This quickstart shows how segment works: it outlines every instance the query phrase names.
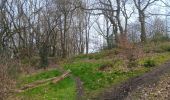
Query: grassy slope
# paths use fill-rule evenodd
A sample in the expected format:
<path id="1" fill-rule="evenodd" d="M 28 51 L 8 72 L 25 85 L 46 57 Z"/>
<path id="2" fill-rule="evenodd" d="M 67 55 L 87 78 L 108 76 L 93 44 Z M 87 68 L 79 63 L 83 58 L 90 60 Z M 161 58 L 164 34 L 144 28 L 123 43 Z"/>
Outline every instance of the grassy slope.
<path id="1" fill-rule="evenodd" d="M 61 73 L 57 70 L 49 70 L 51 71 L 46 71 L 31 75 L 24 76 L 20 77 L 18 84 L 19 83 L 18 85 L 21 86 L 24 84 L 30 83 L 38 80 L 48 79 L 49 78 L 61 75 Z"/>
<path id="2" fill-rule="evenodd" d="M 127 62 L 122 59 L 116 57 L 116 55 L 114 55 L 117 50 L 106 51 L 99 53 L 92 54 L 86 55 L 80 55 L 74 58 L 76 59 L 72 60 L 71 59 L 71 63 L 66 63 L 64 66 L 65 69 L 70 69 L 72 72 L 74 76 L 79 76 L 82 81 L 84 86 L 85 94 L 86 97 L 92 97 L 96 95 L 104 89 L 112 85 L 117 84 L 128 79 L 129 78 L 141 75 L 142 74 L 149 71 L 155 66 L 157 66 L 164 63 L 169 60 L 170 60 L 170 53 L 168 52 L 170 47 L 168 42 L 163 44 L 155 45 L 151 47 L 146 45 L 144 49 L 150 51 L 153 49 L 156 51 L 152 56 L 147 55 L 143 58 L 141 58 L 136 61 L 137 67 L 133 67 L 132 70 L 130 70 L 125 66 L 127 66 Z M 110 66 L 111 64 L 111 68 L 110 69 L 105 71 L 101 71 L 99 70 L 103 65 Z M 154 65 L 153 66 L 153 67 L 150 66 Z"/>
<path id="3" fill-rule="evenodd" d="M 65 79 L 56 84 L 49 83 L 49 84 L 38 87 L 27 91 L 18 95 L 21 98 L 19 99 L 30 100 L 75 100 L 75 95 L 76 97 L 75 90 L 75 82 L 72 80 L 74 79 L 68 78 Z"/>
<path id="4" fill-rule="evenodd" d="M 80 55 L 74 58 L 63 64 L 64 69 L 70 69 L 72 72 L 73 76 L 77 76 L 80 77 L 80 78 L 83 83 L 84 88 L 86 97 L 91 97 L 96 95 L 104 89 L 112 85 L 117 84 L 129 78 L 137 76 L 147 72 L 153 68 L 145 65 L 151 65 L 149 64 L 156 66 L 161 64 L 165 62 L 170 59 L 170 53 L 168 52 L 170 49 L 169 43 L 165 43 L 163 44 L 156 45 L 150 46 L 152 45 L 146 45 L 144 49 L 144 51 L 148 53 L 148 52 L 152 51 L 156 52 L 151 56 L 147 56 L 136 61 L 138 67 L 133 67 L 131 71 L 126 67 L 127 63 L 122 59 L 115 56 L 115 55 L 118 50 L 102 51 L 104 52 L 85 55 Z M 34 89 L 32 89 L 20 94 L 17 94 L 17 97 L 22 98 L 25 100 L 52 100 L 50 99 L 59 100 L 75 100 L 76 94 L 76 85 L 74 80 L 70 77 L 65 79 L 57 84 L 53 84 L 49 83 Z M 62 73 L 60 73 L 56 70 L 52 71 L 50 71 L 41 73 L 27 77 L 21 78 L 19 82 L 19 86 L 21 86 L 24 84 L 29 83 L 34 81 L 48 78 L 60 75 Z M 108 70 L 104 71 L 98 70 L 103 66 L 110 66 Z"/>
<path id="5" fill-rule="evenodd" d="M 141 74 L 142 73 L 146 72 L 148 69 L 149 68 L 145 68 L 134 71 L 129 71 L 127 72 L 115 70 L 114 69 L 108 72 L 102 72 L 98 71 L 99 66 L 101 66 L 100 63 L 94 62 L 90 62 L 86 63 L 82 62 L 77 62 L 77 63 L 66 65 L 65 64 L 65 68 L 70 69 L 71 69 L 72 73 L 76 76 L 81 77 L 79 78 L 83 81 L 86 94 L 89 96 L 90 95 L 94 95 L 99 91 L 97 90 L 101 90 L 106 87 L 109 87 L 110 85 L 117 84 L 122 81 L 129 78 L 130 77 L 136 76 Z"/>
<path id="6" fill-rule="evenodd" d="M 75 84 L 74 80 L 70 77 L 69 77 L 65 79 L 56 84 L 48 83 L 33 89 L 28 90 L 22 93 L 16 95 L 16 99 L 31 100 L 53 100 L 51 99 L 58 100 L 75 100 L 76 93 L 75 90 Z M 56 70 L 52 70 L 50 71 L 42 72 L 40 73 L 20 78 L 18 84 L 19 82 L 18 87 L 22 87 L 22 85 L 33 82 L 39 80 L 46 79 L 57 76 L 61 75 L 62 74 L 58 71 Z"/>

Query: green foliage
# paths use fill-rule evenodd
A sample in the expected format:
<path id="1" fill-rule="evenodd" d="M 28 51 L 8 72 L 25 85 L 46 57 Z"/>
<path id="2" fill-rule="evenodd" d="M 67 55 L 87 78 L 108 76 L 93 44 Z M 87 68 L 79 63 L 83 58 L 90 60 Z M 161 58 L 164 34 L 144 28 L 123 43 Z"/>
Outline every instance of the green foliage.
<path id="1" fill-rule="evenodd" d="M 13 63 L 10 65 L 8 65 L 7 72 L 10 77 L 14 79 L 17 79 L 19 75 L 20 69 L 19 70 L 19 65 L 17 63 Z"/>
<path id="2" fill-rule="evenodd" d="M 164 53 L 156 55 L 153 57 L 151 58 L 157 63 L 155 64 L 160 65 L 166 62 L 170 59 L 170 55 L 169 57 L 170 53 L 168 52 L 166 53 Z"/>
<path id="3" fill-rule="evenodd" d="M 99 87 L 104 84 L 102 84 L 99 82 L 98 82 L 100 78 L 104 78 L 104 73 L 98 71 L 98 69 L 101 65 L 98 63 L 90 63 L 80 62 L 76 62 L 76 63 L 69 65 L 71 64 L 65 65 L 65 66 L 66 69 L 70 69 L 72 71 L 73 75 L 78 76 L 81 78 L 84 83 L 85 86 L 89 89 L 94 89 L 99 88 Z"/>
<path id="4" fill-rule="evenodd" d="M 48 52 L 48 47 L 45 42 L 44 44 L 43 42 L 42 47 L 40 47 L 40 53 L 39 51 L 40 59 L 40 66 L 41 68 L 45 68 L 48 67 L 48 54 L 49 50 Z"/>
<path id="5" fill-rule="evenodd" d="M 85 88 L 85 92 L 88 94 L 89 92 L 90 94 L 100 90 L 111 85 L 120 83 L 121 82 L 131 77 L 136 76 L 144 72 L 146 72 L 142 70 L 144 69 L 136 71 L 125 72 L 121 70 L 117 70 L 116 67 L 119 67 L 117 66 L 122 65 L 122 61 L 118 60 L 113 62 L 106 61 L 106 62 L 101 61 L 95 62 L 74 62 L 71 64 L 65 64 L 65 68 L 68 69 L 70 69 L 73 75 L 76 76 L 80 77 L 84 84 L 83 84 Z M 108 65 L 112 68 L 108 72 L 102 71 L 99 70 L 102 65 Z"/>
<path id="6" fill-rule="evenodd" d="M 114 84 L 117 84 L 129 78 L 140 75 L 144 73 L 149 71 L 151 68 L 152 67 L 156 66 L 165 62 L 169 59 L 170 59 L 170 56 L 166 56 L 169 55 L 170 55 L 170 53 L 163 53 L 152 55 L 152 57 L 146 57 L 139 59 L 135 59 L 134 61 L 133 56 L 130 62 L 128 64 L 130 65 L 127 65 L 133 68 L 133 70 L 127 70 L 121 69 L 120 65 L 121 66 L 124 67 L 125 61 L 122 60 L 117 58 L 114 58 L 114 60 L 110 58 L 108 58 L 108 53 L 104 53 L 104 54 L 102 57 L 102 58 L 95 60 L 89 60 L 87 61 L 83 59 L 88 57 L 87 55 L 82 57 L 82 58 L 72 60 L 72 62 L 71 63 L 67 63 L 64 65 L 65 69 L 70 69 L 73 75 L 76 76 L 80 77 L 84 84 L 86 94 L 91 96 L 93 94 L 97 93 L 103 89 L 104 88 Z M 109 70 L 101 70 L 100 71 L 101 67 L 109 68 Z M 134 69 L 134 66 L 138 66 L 140 65 L 144 67 L 135 67 Z M 152 60 L 147 60 L 150 59 Z"/>
<path id="7" fill-rule="evenodd" d="M 106 57 L 111 56 L 113 57 L 115 54 L 116 51 L 117 53 L 117 49 L 112 49 L 114 50 L 107 50 L 96 53 L 86 54 L 82 54 L 75 57 L 74 60 L 78 60 L 87 59 L 93 59 L 97 60 L 102 59 Z"/>
<path id="8" fill-rule="evenodd" d="M 25 64 L 29 64 L 30 60 L 29 62 L 29 58 L 25 57 L 24 59 L 21 59 L 21 63 L 27 65 Z"/>
<path id="9" fill-rule="evenodd" d="M 39 57 L 32 57 L 30 58 L 26 57 L 22 59 L 21 58 L 21 63 L 25 65 L 29 65 L 33 67 L 38 67 L 39 65 L 39 59 L 40 61 Z"/>
<path id="10" fill-rule="evenodd" d="M 156 64 L 154 60 L 150 59 L 146 60 L 144 63 L 144 67 L 152 67 L 156 66 Z"/>
<path id="11" fill-rule="evenodd" d="M 127 67 L 130 68 L 137 67 L 138 65 L 139 64 L 135 61 L 132 61 L 128 62 L 128 63 Z"/>
<path id="12" fill-rule="evenodd" d="M 143 48 L 146 53 L 151 53 L 149 52 L 158 53 L 169 52 L 170 50 L 170 42 L 155 42 L 157 43 L 152 42 L 151 43 L 145 44 Z"/>
<path id="13" fill-rule="evenodd" d="M 83 83 L 84 91 L 85 89 L 85 99 L 87 96 L 87 98 L 97 94 L 98 93 L 103 90 L 103 89 L 112 85 L 118 84 L 128 79 L 133 77 L 138 76 L 152 69 L 151 67 L 153 67 L 161 64 L 165 62 L 169 59 L 170 59 L 170 52 L 161 53 L 152 55 L 152 57 L 148 56 L 140 59 L 133 59 L 133 56 L 130 61 L 129 66 L 135 66 L 137 63 L 137 66 L 141 65 L 143 67 L 133 67 L 133 70 L 124 70 L 126 62 L 126 61 L 123 60 L 115 56 L 114 50 L 112 51 L 105 51 L 107 52 L 102 51 L 102 54 L 98 53 L 85 55 L 80 55 L 76 57 L 70 61 L 63 64 L 64 68 L 67 69 L 71 70 L 72 75 L 80 78 Z M 62 100 L 75 100 L 76 94 L 76 85 L 73 79 L 71 78 L 66 78 L 66 79 L 55 85 L 50 83 L 44 86 L 39 87 L 31 90 L 26 91 L 26 92 L 19 95 L 19 97 L 27 98 L 29 99 L 33 97 L 36 99 L 49 100 L 51 100 L 51 98 Z M 41 73 L 34 76 L 34 75 L 21 79 L 23 81 L 20 83 L 24 84 L 38 80 L 45 79 L 56 75 L 53 74 L 57 72 L 51 72 L 45 72 L 44 71 L 45 75 Z M 104 70 L 100 70 L 103 66 Z M 109 70 L 105 70 L 105 68 L 109 68 Z M 154 47 L 158 48 L 158 45 Z"/>
<path id="14" fill-rule="evenodd" d="M 160 47 L 163 51 L 167 51 L 170 52 L 170 43 L 165 43 L 167 44 L 160 45 Z"/>
<path id="15" fill-rule="evenodd" d="M 170 59 L 170 55 L 169 57 L 170 53 L 168 52 L 165 53 L 157 54 L 153 55 L 155 56 L 147 57 L 143 58 L 138 60 L 138 64 L 144 66 L 145 63 L 151 63 L 150 64 L 154 63 L 156 67 L 157 66 L 160 65 L 164 63 Z M 148 64 L 146 64 L 146 65 L 147 65 Z"/>
<path id="16" fill-rule="evenodd" d="M 157 33 L 159 34 L 156 34 L 152 40 L 154 42 L 162 42 L 169 41 L 170 39 L 167 35 L 163 35 L 162 33 Z"/>
<path id="17" fill-rule="evenodd" d="M 61 81 L 56 84 L 49 83 L 45 84 L 42 85 L 36 88 L 28 90 L 22 93 L 17 94 L 16 97 L 20 99 L 27 100 L 49 100 L 53 99 L 58 100 L 75 100 L 76 96 L 76 92 L 75 81 L 70 77 L 68 77 Z M 40 73 L 27 76 L 24 76 L 19 79 L 19 82 L 18 87 L 21 87 L 22 85 L 37 81 L 38 80 L 46 79 L 54 77 L 61 75 L 61 73 L 56 69 L 57 70 L 53 70 L 41 72 Z"/>
<path id="18" fill-rule="evenodd" d="M 24 77 L 26 76 L 20 78 L 20 83 L 19 81 L 20 85 L 29 83 L 39 80 L 46 79 L 54 77 L 61 75 L 61 73 L 56 69 L 57 70 L 53 70 L 41 72 L 40 73 L 28 76 Z"/>
<path id="19" fill-rule="evenodd" d="M 130 68 L 137 67 L 138 65 L 136 61 L 138 59 L 134 56 L 136 55 L 130 54 L 126 57 L 128 58 L 128 63 L 127 67 Z"/>
<path id="20" fill-rule="evenodd" d="M 22 100 L 75 100 L 76 98 L 76 89 L 74 80 L 72 78 L 68 77 L 61 81 L 56 84 L 54 84 L 50 83 L 36 88 L 29 90 L 28 90 L 23 93 L 17 94 L 17 98 L 21 99 Z"/>
<path id="21" fill-rule="evenodd" d="M 74 58 L 77 59 L 96 59 L 97 60 L 103 57 L 103 54 L 101 53 L 95 53 L 93 54 L 86 54 L 88 55 L 84 54 L 80 55 Z"/>

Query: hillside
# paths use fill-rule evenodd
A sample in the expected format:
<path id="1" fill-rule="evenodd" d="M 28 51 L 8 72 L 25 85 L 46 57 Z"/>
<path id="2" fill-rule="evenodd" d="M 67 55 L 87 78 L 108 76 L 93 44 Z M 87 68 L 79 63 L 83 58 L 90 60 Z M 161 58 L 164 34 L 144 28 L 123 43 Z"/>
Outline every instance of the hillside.
<path id="1" fill-rule="evenodd" d="M 142 99 L 168 99 L 169 93 L 168 84 L 169 71 L 170 59 L 170 4 L 169 0 L 0 0 L 0 100 L 96 100 L 107 100 Z M 154 86 L 149 85 L 154 84 Z"/>
<path id="2" fill-rule="evenodd" d="M 19 75 L 21 76 L 18 80 L 16 85 L 17 85 L 16 89 L 23 86 L 26 84 L 34 82 L 38 80 L 42 80 L 54 77 L 59 76 L 66 70 L 70 70 L 71 72 L 70 76 L 62 80 L 55 84 L 50 81 L 43 84 L 35 88 L 26 90 L 21 93 L 17 93 L 9 97 L 9 100 L 19 99 L 30 100 L 49 100 L 53 99 L 62 100 L 66 100 L 85 99 L 90 99 L 99 97 L 100 94 L 107 91 L 112 87 L 115 87 L 132 78 L 138 77 L 150 72 L 161 65 L 170 60 L 170 46 L 168 41 L 163 43 L 159 43 L 150 45 L 145 44 L 142 48 L 138 47 L 128 48 L 129 49 L 122 48 L 103 51 L 102 52 L 85 55 L 79 55 L 75 57 L 64 60 L 58 62 L 58 65 L 52 65 L 57 67 L 44 70 L 41 70 L 33 74 L 25 75 Z M 158 86 L 159 88 L 159 83 Z"/>

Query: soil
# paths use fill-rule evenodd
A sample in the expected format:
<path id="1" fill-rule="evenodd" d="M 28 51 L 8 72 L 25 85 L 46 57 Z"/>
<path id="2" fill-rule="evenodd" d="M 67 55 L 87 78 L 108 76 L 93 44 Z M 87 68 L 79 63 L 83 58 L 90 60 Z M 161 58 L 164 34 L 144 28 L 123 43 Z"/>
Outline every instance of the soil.
<path id="1" fill-rule="evenodd" d="M 159 67 L 157 67 L 153 70 L 141 76 L 132 78 L 121 84 L 117 86 L 114 86 L 106 90 L 97 97 L 96 96 L 95 100 L 126 100 L 124 99 L 129 100 L 134 100 L 132 99 L 128 99 L 129 94 L 130 94 L 134 91 L 141 87 L 156 84 L 160 81 L 160 76 L 165 74 L 169 72 L 170 72 L 170 62 L 168 62 L 164 64 Z"/>

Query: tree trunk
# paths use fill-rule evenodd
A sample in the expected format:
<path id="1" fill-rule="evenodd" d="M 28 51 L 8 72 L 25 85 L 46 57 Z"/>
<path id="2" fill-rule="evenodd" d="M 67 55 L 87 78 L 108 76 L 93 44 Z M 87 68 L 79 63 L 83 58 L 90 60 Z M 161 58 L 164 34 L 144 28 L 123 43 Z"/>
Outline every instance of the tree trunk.
<path id="1" fill-rule="evenodd" d="M 144 12 L 141 12 L 140 10 L 139 22 L 140 20 L 141 28 L 141 32 L 140 39 L 141 37 L 141 42 L 146 42 L 146 36 L 145 23 L 145 16 Z"/>

